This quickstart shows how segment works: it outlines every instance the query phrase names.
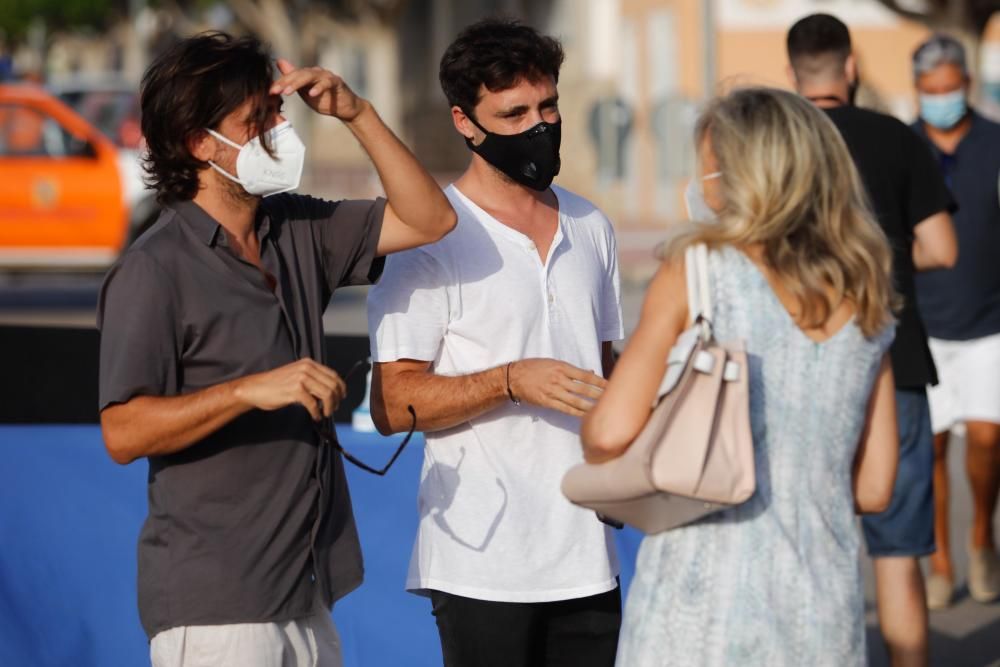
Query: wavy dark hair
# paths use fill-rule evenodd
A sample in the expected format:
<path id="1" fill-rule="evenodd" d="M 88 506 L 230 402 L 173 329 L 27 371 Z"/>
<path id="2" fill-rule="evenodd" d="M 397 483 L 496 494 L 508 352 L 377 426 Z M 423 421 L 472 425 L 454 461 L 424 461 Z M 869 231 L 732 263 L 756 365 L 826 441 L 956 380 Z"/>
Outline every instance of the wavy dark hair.
<path id="1" fill-rule="evenodd" d="M 258 134 L 273 112 L 268 100 L 272 77 L 272 59 L 267 46 L 252 36 L 234 37 L 225 33 L 213 31 L 199 34 L 181 41 L 159 56 L 144 74 L 140 88 L 141 125 L 147 148 L 144 163 L 147 185 L 155 189 L 159 203 L 193 199 L 199 188 L 198 172 L 208 165 L 191 154 L 187 143 L 195 134 L 208 128 L 216 130 L 224 118 L 249 100 L 254 100 L 249 120 L 253 135 Z"/>
<path id="2" fill-rule="evenodd" d="M 545 76 L 552 76 L 556 82 L 564 59 L 564 52 L 559 41 L 515 20 L 499 18 L 488 18 L 471 25 L 464 29 L 446 50 L 440 63 L 439 78 L 442 89 L 450 105 L 457 106 L 474 118 L 473 110 L 480 100 L 480 85 L 493 92 L 509 89 L 522 80 L 536 81 Z"/>

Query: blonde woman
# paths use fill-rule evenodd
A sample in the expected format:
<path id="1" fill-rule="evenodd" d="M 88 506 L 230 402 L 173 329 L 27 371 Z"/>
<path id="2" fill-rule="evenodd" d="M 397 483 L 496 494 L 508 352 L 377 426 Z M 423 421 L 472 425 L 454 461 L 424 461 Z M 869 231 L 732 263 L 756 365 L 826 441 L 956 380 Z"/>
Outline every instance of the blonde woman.
<path id="1" fill-rule="evenodd" d="M 602 397 L 585 419 L 582 435 L 586 459 L 597 462 L 621 455 L 646 422 L 672 344 L 689 324 L 683 250 L 692 243 L 708 244 L 715 333 L 720 340 L 744 339 L 748 350 L 757 489 L 750 501 L 687 526 L 644 539 L 627 605 L 618 656 L 620 666 L 694 665 L 841 666 L 865 664 L 866 655 L 856 513 L 884 510 L 891 496 L 898 448 L 892 375 L 886 352 L 895 332 L 891 313 L 896 299 L 890 280 L 890 248 L 867 209 L 855 167 L 838 131 L 822 113 L 794 94 L 768 89 L 745 89 L 712 102 L 698 122 L 699 172 L 705 203 L 718 217 L 712 224 L 692 225 L 666 245 L 664 263 L 649 288 L 639 324 Z"/>

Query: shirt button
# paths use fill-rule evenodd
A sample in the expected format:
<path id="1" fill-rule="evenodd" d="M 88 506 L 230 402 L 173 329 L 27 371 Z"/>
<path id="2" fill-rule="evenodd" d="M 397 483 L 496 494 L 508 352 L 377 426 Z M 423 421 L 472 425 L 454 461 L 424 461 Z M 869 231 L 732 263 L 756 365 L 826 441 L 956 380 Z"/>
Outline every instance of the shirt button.
<path id="1" fill-rule="evenodd" d="M 536 250 L 536 246 L 533 242 L 529 242 L 525 247 L 527 251 L 534 251 Z"/>
<path id="2" fill-rule="evenodd" d="M 554 304 L 555 299 L 554 294 L 549 293 L 551 294 L 548 295 L 548 300 L 549 304 Z"/>

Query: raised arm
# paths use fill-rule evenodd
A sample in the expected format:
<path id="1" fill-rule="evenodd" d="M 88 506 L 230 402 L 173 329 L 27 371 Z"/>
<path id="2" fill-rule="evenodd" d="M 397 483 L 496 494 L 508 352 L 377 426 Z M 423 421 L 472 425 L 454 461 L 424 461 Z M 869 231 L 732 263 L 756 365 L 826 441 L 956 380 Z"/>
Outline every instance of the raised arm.
<path id="1" fill-rule="evenodd" d="M 377 251 L 379 256 L 435 242 L 454 228 L 457 218 L 441 189 L 408 149 L 385 124 L 368 101 L 357 96 L 338 75 L 318 67 L 296 68 L 286 60 L 278 59 L 278 67 L 283 75 L 272 84 L 271 93 L 287 95 L 297 91 L 307 105 L 318 113 L 335 117 L 343 121 L 352 132 L 371 159 L 379 175 L 388 199 Z"/>
<path id="2" fill-rule="evenodd" d="M 895 480 L 898 458 L 899 443 L 896 413 L 894 381 L 889 357 L 887 353 L 883 359 L 877 380 L 869 401 L 867 421 L 855 458 L 853 483 L 856 509 L 858 513 L 877 513 L 885 510 L 889 505 Z"/>
<path id="3" fill-rule="evenodd" d="M 367 101 L 365 109 L 348 125 L 370 157 L 379 175 L 387 196 L 387 203 L 377 253 L 381 256 L 437 241 L 454 228 L 457 220 L 456 214 L 441 189 L 407 148 L 384 123 Z"/>

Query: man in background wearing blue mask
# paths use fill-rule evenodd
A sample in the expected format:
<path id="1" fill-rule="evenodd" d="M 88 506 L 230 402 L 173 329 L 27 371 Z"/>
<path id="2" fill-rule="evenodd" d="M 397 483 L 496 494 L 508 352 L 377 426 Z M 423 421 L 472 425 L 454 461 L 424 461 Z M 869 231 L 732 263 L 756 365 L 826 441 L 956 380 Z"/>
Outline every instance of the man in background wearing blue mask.
<path id="1" fill-rule="evenodd" d="M 928 580 L 928 605 L 934 609 L 949 605 L 956 581 L 949 542 L 947 452 L 949 433 L 954 426 L 964 425 L 966 434 L 966 464 L 973 495 L 973 523 L 969 539 L 969 592 L 976 601 L 989 602 L 1000 597 L 1000 565 L 992 527 L 1000 483 L 1000 274 L 997 251 L 1000 246 L 1000 125 L 982 117 L 967 104 L 970 83 L 963 46 L 955 39 L 937 34 L 920 46 L 913 55 L 914 78 L 919 101 L 920 117 L 913 127 L 929 144 L 959 207 L 953 218 L 959 245 L 959 258 L 954 268 L 917 274 L 917 290 L 920 309 L 930 337 L 930 344 L 941 384 L 928 390 L 932 425 L 935 435 L 935 470 L 934 474 L 936 551 L 931 557 L 931 574 Z"/>
<path id="2" fill-rule="evenodd" d="M 255 38 L 206 33 L 182 41 L 160 56 L 144 75 L 141 91 L 142 127 L 147 144 L 146 171 L 163 209 L 160 219 L 127 250 L 106 277 L 99 302 L 101 423 L 107 451 L 118 464 L 149 459 L 148 514 L 138 542 L 138 609 L 155 667 L 299 665 L 340 666 L 340 643 L 329 615 L 332 603 L 362 583 L 361 555 L 341 459 L 319 422 L 330 417 L 345 393 L 345 381 L 324 364 L 323 314 L 335 288 L 377 280 L 385 255 L 441 239 L 455 224 L 455 214 L 435 182 L 365 101 L 335 74 L 317 67 L 299 69 L 280 59 L 275 81 L 271 56 Z M 299 186 L 306 148 L 281 113 L 282 97 L 296 93 L 314 112 L 341 120 L 352 132 L 379 172 L 388 199 L 331 202 L 286 192 Z"/>
<path id="3" fill-rule="evenodd" d="M 615 239 L 611 223 L 593 204 L 551 182 L 560 169 L 560 126 L 557 81 L 564 54 L 559 42 L 515 21 L 485 20 L 466 28 L 444 52 L 439 75 L 455 127 L 472 153 L 469 167 L 446 191 L 459 217 L 457 229 L 441 242 L 390 257 L 382 282 L 368 294 L 369 324 L 374 362 L 371 404 L 374 422 L 383 433 L 411 428 L 407 405 L 415 407 L 418 428 L 426 432 L 425 462 L 418 496 L 419 526 L 406 589 L 430 597 L 440 635 L 445 667 L 513 667 L 533 665 L 609 666 L 614 663 L 621 613 L 612 532 L 592 513 L 571 504 L 559 491 L 563 473 L 581 460 L 580 419 L 601 393 L 611 366 L 611 342 L 622 338 Z"/>

